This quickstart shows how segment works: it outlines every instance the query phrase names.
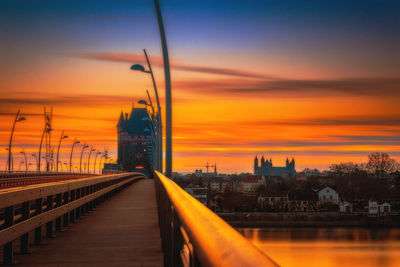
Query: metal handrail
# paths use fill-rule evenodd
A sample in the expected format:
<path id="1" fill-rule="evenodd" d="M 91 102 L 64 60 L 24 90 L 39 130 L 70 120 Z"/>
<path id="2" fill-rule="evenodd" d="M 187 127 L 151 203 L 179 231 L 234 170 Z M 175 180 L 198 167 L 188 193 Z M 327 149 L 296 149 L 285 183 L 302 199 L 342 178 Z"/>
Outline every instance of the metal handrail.
<path id="1" fill-rule="evenodd" d="M 156 192 L 159 215 L 159 222 L 164 253 L 164 266 L 277 266 L 277 264 L 264 254 L 249 241 L 238 232 L 205 206 L 187 193 L 171 180 L 160 173 L 156 172 L 155 183 L 156 181 Z"/>

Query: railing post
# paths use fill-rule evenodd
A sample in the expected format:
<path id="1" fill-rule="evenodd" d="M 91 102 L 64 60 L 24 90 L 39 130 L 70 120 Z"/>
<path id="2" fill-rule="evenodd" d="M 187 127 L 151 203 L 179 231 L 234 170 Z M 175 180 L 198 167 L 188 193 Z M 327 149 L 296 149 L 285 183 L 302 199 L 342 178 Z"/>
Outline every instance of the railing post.
<path id="1" fill-rule="evenodd" d="M 63 226 L 66 227 L 69 225 L 69 212 L 68 212 L 63 215 Z M 64 198 L 63 205 L 67 205 L 69 202 L 69 191 L 68 191 L 64 193 L 63 198 Z"/>
<path id="2" fill-rule="evenodd" d="M 40 245 L 42 242 L 42 226 L 38 226 L 34 231 L 34 244 L 36 245 Z M 35 215 L 41 214 L 42 213 L 43 203 L 43 198 L 37 198 L 35 202 Z"/>
<path id="3" fill-rule="evenodd" d="M 12 241 L 7 243 L 3 246 L 3 262 L 5 265 L 9 265 L 13 264 L 13 246 Z M 4 227 L 9 227 L 13 225 L 14 221 L 14 206 L 10 206 L 10 207 L 5 208 L 4 221 Z"/>
<path id="4" fill-rule="evenodd" d="M 80 207 L 77 207 L 75 210 L 75 215 L 76 219 L 79 219 L 81 215 Z M 79 199 L 81 196 L 81 189 L 79 188 L 77 189 L 76 190 L 76 195 L 75 199 Z"/>
<path id="5" fill-rule="evenodd" d="M 53 237 L 53 221 L 50 221 L 46 223 L 46 237 L 49 238 Z M 53 209 L 53 197 L 52 195 L 47 197 L 47 206 L 46 211 Z"/>
<path id="6" fill-rule="evenodd" d="M 70 223 L 74 223 L 75 221 L 75 210 L 72 210 L 68 213 L 70 213 Z M 76 192 L 75 190 L 71 190 L 70 193 L 70 200 L 71 202 L 75 200 L 75 196 Z"/>
<path id="7" fill-rule="evenodd" d="M 62 229 L 62 218 L 61 216 L 57 218 L 56 217 L 55 226 L 55 231 L 60 232 Z M 62 195 L 61 193 L 56 195 L 56 207 L 60 207 L 62 204 Z"/>
<path id="8" fill-rule="evenodd" d="M 24 233 L 20 238 L 20 252 L 21 254 L 25 254 L 29 253 L 29 233 Z M 23 203 L 22 204 L 21 215 L 21 219 L 24 220 L 25 220 L 29 219 L 30 215 L 30 203 L 31 202 L 27 201 Z"/>

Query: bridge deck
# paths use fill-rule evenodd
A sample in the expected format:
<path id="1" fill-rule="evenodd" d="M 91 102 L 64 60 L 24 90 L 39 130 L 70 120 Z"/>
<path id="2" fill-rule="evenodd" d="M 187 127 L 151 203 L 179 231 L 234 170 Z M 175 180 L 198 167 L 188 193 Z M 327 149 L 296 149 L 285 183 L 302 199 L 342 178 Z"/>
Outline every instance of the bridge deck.
<path id="1" fill-rule="evenodd" d="M 20 255 L 16 259 L 20 264 L 30 266 L 157 266 L 163 266 L 163 255 L 161 249 L 161 243 L 156 204 L 154 184 L 153 180 L 146 179 L 137 181 L 124 190 L 105 202 L 88 215 L 83 217 L 65 231 L 57 234 L 56 238 L 46 240 L 47 245 L 34 248 L 34 253 L 29 255 Z"/>

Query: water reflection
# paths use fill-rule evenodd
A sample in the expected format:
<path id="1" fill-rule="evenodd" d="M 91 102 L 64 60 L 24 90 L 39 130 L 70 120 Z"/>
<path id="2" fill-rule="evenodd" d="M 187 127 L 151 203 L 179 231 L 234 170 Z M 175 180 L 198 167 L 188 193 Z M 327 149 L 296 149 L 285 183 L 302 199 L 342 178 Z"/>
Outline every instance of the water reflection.
<path id="1" fill-rule="evenodd" d="M 400 266 L 400 229 L 377 229 L 335 228 L 269 228 L 265 229 L 255 228 L 243 228 L 239 230 L 242 234 L 274 260 L 282 266 L 305 266 L 309 267 L 334 266 L 379 266 L 396 267 Z"/>

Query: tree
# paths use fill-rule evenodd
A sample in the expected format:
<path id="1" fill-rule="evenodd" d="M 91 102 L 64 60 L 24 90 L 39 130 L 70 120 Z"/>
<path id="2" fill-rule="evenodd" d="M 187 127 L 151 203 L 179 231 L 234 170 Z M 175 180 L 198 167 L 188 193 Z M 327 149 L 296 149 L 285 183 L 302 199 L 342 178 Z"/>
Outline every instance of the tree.
<path id="1" fill-rule="evenodd" d="M 345 162 L 347 163 L 343 163 L 333 164 L 329 166 L 330 171 L 335 175 L 343 176 L 345 175 L 349 175 L 362 169 L 362 166 L 358 164 L 351 162 Z"/>
<path id="2" fill-rule="evenodd" d="M 386 174 L 391 173 L 395 171 L 397 166 L 397 162 L 394 159 L 390 158 L 389 154 L 385 153 L 382 153 L 376 152 L 369 155 L 368 156 L 368 161 L 366 165 L 367 170 L 371 173 L 375 175 L 379 178 L 383 178 Z"/>

